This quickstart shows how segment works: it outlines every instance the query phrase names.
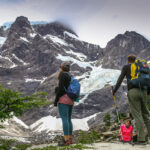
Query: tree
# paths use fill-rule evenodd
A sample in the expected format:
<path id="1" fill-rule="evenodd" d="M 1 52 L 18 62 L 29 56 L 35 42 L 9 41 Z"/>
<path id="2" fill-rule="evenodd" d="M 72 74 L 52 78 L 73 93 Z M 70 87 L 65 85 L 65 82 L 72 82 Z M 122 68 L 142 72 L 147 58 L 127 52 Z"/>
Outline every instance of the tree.
<path id="1" fill-rule="evenodd" d="M 15 116 L 22 116 L 24 112 L 35 107 L 40 107 L 45 105 L 50 104 L 50 103 L 46 101 L 46 93 L 44 92 L 39 92 L 34 94 L 30 96 L 25 96 L 24 94 L 17 91 L 13 91 L 12 89 L 6 89 L 1 86 L 3 85 L 0 85 L 0 120 L 2 123 L 6 119 L 12 118 L 15 114 Z"/>
<path id="2" fill-rule="evenodd" d="M 111 122 L 111 117 L 109 113 L 107 113 L 104 118 L 103 122 L 104 122 L 106 126 L 110 126 L 111 124 L 110 120 Z"/>

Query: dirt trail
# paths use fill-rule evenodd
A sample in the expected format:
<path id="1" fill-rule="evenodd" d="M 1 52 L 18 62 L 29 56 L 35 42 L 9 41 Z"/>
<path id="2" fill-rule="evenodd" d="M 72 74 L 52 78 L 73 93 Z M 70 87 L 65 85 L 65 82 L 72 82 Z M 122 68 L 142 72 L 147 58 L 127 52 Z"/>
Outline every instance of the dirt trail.
<path id="1" fill-rule="evenodd" d="M 92 146 L 93 148 L 93 150 L 150 150 L 150 144 L 148 145 L 143 145 L 145 146 L 141 145 L 135 145 L 133 146 L 130 144 L 114 143 L 96 143 L 88 146 Z"/>
<path id="2" fill-rule="evenodd" d="M 92 147 L 92 148 L 93 149 L 88 149 L 86 150 L 90 150 L 94 149 L 92 150 L 150 150 L 150 144 L 148 145 L 134 145 L 134 146 L 130 144 L 114 143 L 93 143 L 95 144 L 90 144 L 85 146 Z M 30 150 L 34 148 L 42 148 L 53 145 L 55 146 L 58 144 L 41 144 L 43 145 L 31 146 L 33 147 L 26 149 L 29 150 Z M 57 149 L 59 150 L 59 148 Z"/>

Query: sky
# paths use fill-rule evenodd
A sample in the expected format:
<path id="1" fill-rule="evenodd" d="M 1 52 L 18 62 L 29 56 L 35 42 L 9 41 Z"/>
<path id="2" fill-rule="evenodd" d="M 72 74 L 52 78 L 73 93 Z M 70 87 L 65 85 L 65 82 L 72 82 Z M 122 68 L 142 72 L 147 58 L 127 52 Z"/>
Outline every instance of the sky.
<path id="1" fill-rule="evenodd" d="M 112 39 L 118 34 L 122 34 L 126 31 L 135 31 L 145 36 L 149 41 L 150 39 L 150 0 L 0 0 L 0 24 L 1 26 L 4 22 L 15 21 L 16 17 L 20 16 L 24 16 L 28 17 L 29 21 L 46 21 L 51 22 L 56 21 L 60 21 L 68 25 L 76 32 L 80 39 L 88 42 L 100 45 L 101 47 L 105 47 L 108 42 Z"/>

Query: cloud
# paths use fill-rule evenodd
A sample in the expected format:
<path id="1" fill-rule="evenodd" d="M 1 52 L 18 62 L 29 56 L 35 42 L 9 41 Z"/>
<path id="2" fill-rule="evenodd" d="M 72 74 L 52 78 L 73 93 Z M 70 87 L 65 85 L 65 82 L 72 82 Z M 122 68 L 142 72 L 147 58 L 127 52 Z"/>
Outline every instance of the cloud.
<path id="1" fill-rule="evenodd" d="M 119 33 L 123 33 L 127 30 L 134 30 L 149 37 L 150 27 L 150 22 L 149 11 L 150 1 L 148 0 L 89 0 L 11 0 L 0 0 L 0 25 L 4 22 L 10 21 L 14 21 L 17 16 L 23 15 L 29 18 L 30 21 L 35 21 L 39 20 L 48 21 L 52 21 L 59 20 L 73 27 L 73 28 L 77 33 L 80 37 L 83 40 L 94 43 L 99 44 L 103 47 L 105 47 L 107 42 L 111 39 L 115 37 Z"/>

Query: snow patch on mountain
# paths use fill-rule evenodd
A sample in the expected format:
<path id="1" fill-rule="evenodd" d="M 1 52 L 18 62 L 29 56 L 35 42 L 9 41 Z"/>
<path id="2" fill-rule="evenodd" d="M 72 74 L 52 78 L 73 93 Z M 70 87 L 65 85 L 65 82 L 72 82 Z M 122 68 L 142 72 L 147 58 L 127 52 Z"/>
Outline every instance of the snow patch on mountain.
<path id="1" fill-rule="evenodd" d="M 13 119 L 14 121 L 22 126 L 27 129 L 29 129 L 29 126 L 28 126 L 22 121 L 16 117 L 14 115 Z"/>
<path id="2" fill-rule="evenodd" d="M 72 38 L 75 39 L 79 40 L 79 38 L 75 35 L 69 32 L 65 31 L 64 32 L 64 38 L 66 34 L 67 35 Z"/>
<path id="3" fill-rule="evenodd" d="M 89 94 L 97 90 L 102 89 L 105 85 L 109 84 L 110 85 L 115 85 L 117 81 L 118 77 L 120 74 L 120 70 L 108 69 L 101 68 L 101 66 L 97 67 L 93 66 L 92 69 L 93 70 L 89 73 L 87 72 L 85 73 L 81 76 L 77 76 L 74 78 L 79 79 L 83 79 L 80 81 L 81 87 L 81 95 L 85 95 L 84 96 L 79 102 L 74 105 L 79 105 L 81 103 L 85 103 L 84 102 L 87 98 Z"/>
<path id="4" fill-rule="evenodd" d="M 64 56 L 60 54 L 59 54 L 55 57 L 58 59 L 59 59 L 63 61 L 71 61 L 73 66 L 73 64 L 76 64 L 81 67 L 86 69 L 88 67 L 92 68 L 93 66 L 88 62 L 80 61 L 72 57 L 68 56 Z"/>
<path id="5" fill-rule="evenodd" d="M 0 45 L 3 45 L 5 43 L 6 39 L 6 37 L 0 37 Z"/>
<path id="6" fill-rule="evenodd" d="M 47 133 L 51 131 L 62 131 L 62 120 L 59 118 L 58 118 L 51 116 L 46 116 L 48 117 L 44 117 L 34 123 L 30 126 L 30 129 L 34 131 L 32 132 L 39 132 L 46 131 Z M 87 121 L 92 118 L 94 117 L 98 114 L 100 113 L 97 113 L 93 115 L 82 119 L 72 119 L 73 126 L 74 130 L 81 130 L 85 131 L 89 130 L 89 127 Z"/>
<path id="7" fill-rule="evenodd" d="M 43 79 L 35 79 L 27 78 L 26 77 L 25 82 L 40 82 L 42 84 L 47 78 L 48 77 L 43 77 Z"/>
<path id="8" fill-rule="evenodd" d="M 123 40 L 120 41 L 120 46 L 123 47 L 125 47 L 127 45 L 127 41 Z"/>
<path id="9" fill-rule="evenodd" d="M 0 58 L 3 59 L 8 60 L 12 65 L 9 67 L 7 68 L 14 68 L 18 66 L 13 62 L 12 61 L 9 57 L 5 57 L 0 55 Z"/>
<path id="10" fill-rule="evenodd" d="M 49 34 L 43 37 L 44 39 L 48 38 L 52 40 L 54 43 L 66 46 L 68 46 L 68 45 L 64 40 L 59 38 L 56 36 L 54 36 Z"/>
<path id="11" fill-rule="evenodd" d="M 12 54 L 14 58 L 20 62 L 24 65 L 28 65 L 30 63 L 27 63 L 20 59 L 14 54 Z"/>
<path id="12" fill-rule="evenodd" d="M 20 39 L 24 41 L 29 43 L 30 42 L 26 39 L 28 38 L 22 37 L 20 37 Z"/>
<path id="13" fill-rule="evenodd" d="M 118 70 L 110 69 L 106 69 L 99 67 L 92 67 L 92 71 L 91 71 L 89 76 L 88 77 L 86 73 L 81 77 L 84 77 L 84 79 L 80 81 L 81 85 L 81 93 L 84 94 L 88 94 L 93 92 L 94 91 L 98 90 L 102 88 L 107 84 L 109 84 L 114 85 L 116 82 L 120 73 L 120 71 Z"/>
<path id="14" fill-rule="evenodd" d="M 5 126 L 9 126 L 10 125 L 10 121 L 13 121 L 20 125 L 24 128 L 29 129 L 29 126 L 28 126 L 21 120 L 15 116 L 12 116 L 14 117 L 10 119 L 6 119 L 4 122 L 0 122 L 0 125 Z"/>
<path id="15" fill-rule="evenodd" d="M 30 129 L 28 125 L 27 125 L 22 121 L 18 118 L 14 116 L 12 116 L 14 117 L 10 119 L 6 119 L 4 122 L 0 122 L 0 126 L 1 124 L 4 128 L 3 127 L 0 131 L 0 138 L 9 139 L 16 139 L 18 141 L 27 142 L 28 137 L 30 137 Z"/>
<path id="16" fill-rule="evenodd" d="M 85 61 L 83 60 L 87 59 L 87 56 L 82 53 L 78 53 L 71 50 L 71 49 L 68 51 L 64 51 L 68 54 L 71 54 L 77 57 L 80 61 Z"/>
<path id="17" fill-rule="evenodd" d="M 35 33 L 30 33 L 30 35 L 33 39 L 37 34 Z"/>

